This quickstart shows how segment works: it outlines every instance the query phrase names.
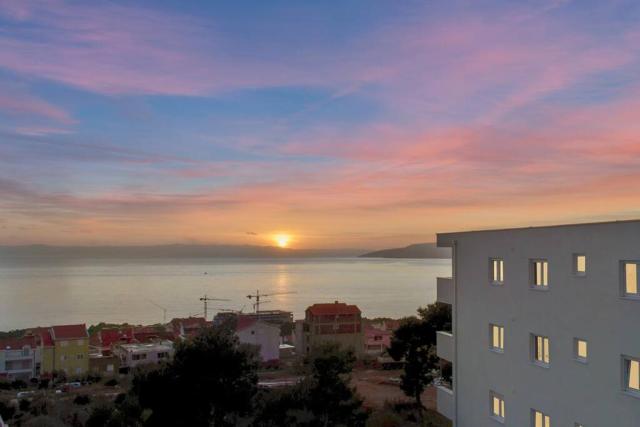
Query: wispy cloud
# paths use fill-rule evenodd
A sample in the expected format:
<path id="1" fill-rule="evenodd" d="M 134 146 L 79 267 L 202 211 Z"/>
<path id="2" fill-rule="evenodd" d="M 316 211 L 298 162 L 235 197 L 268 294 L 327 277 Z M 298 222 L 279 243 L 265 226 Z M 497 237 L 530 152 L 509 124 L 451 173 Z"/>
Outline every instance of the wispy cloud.
<path id="1" fill-rule="evenodd" d="M 271 38 L 265 27 L 225 26 L 215 13 L 198 15 L 125 3 L 75 4 L 52 0 L 43 2 L 0 2 L 0 10 L 12 31 L 0 32 L 0 68 L 23 83 L 0 93 L 0 114 L 21 119 L 2 126 L 8 130 L 0 135 L 0 160 L 6 168 L 0 174 L 0 209 L 8 214 L 0 238 L 28 241 L 47 235 L 53 241 L 69 241 L 72 227 L 95 240 L 149 241 L 193 238 L 242 242 L 283 227 L 312 237 L 318 246 L 400 244 L 428 237 L 437 230 L 513 225 L 637 214 L 637 189 L 640 179 L 639 29 L 632 21 L 619 22 L 616 5 L 596 4 L 584 9 L 576 2 L 497 3 L 460 8 L 423 3 L 391 18 L 357 16 L 368 24 L 321 28 L 304 7 L 298 16 L 311 28 L 284 38 Z M 112 105 L 142 105 L 150 114 L 125 116 L 111 114 Z M 49 229 L 49 234 L 16 235 L 16 227 L 31 223 Z M 70 169 L 63 182 L 42 178 L 41 170 L 59 170 Z"/>

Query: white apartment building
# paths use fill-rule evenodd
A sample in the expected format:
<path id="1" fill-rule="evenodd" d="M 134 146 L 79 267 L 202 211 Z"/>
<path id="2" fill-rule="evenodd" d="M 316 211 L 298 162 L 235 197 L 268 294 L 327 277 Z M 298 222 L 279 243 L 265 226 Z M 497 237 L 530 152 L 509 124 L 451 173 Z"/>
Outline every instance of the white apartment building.
<path id="1" fill-rule="evenodd" d="M 115 356 L 120 358 L 120 368 L 132 368 L 151 363 L 158 363 L 169 360 L 173 357 L 174 351 L 174 346 L 172 341 L 164 341 L 145 343 L 136 343 L 120 344 L 114 345 L 112 351 Z"/>
<path id="2" fill-rule="evenodd" d="M 614 222 L 438 234 L 438 246 L 453 248 L 453 278 L 438 278 L 438 301 L 452 305 L 453 333 L 438 333 L 438 356 L 453 363 L 453 390 L 439 386 L 437 396 L 438 410 L 458 427 L 508 426 L 519 427 L 640 427 L 640 246 L 640 221 Z"/>

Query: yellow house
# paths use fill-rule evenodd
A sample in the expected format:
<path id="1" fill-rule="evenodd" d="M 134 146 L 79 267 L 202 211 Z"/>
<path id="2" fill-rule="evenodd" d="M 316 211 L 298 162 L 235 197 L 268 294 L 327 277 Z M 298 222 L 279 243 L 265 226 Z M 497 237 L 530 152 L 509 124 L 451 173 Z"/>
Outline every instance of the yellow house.
<path id="1" fill-rule="evenodd" d="M 69 377 L 79 377 L 88 374 L 89 370 L 89 339 L 85 324 L 77 324 L 75 325 L 64 325 L 54 326 L 47 328 L 39 328 L 37 331 L 41 338 L 40 343 L 41 358 L 40 369 L 40 373 L 45 376 L 50 375 L 55 372 L 63 372 Z"/>

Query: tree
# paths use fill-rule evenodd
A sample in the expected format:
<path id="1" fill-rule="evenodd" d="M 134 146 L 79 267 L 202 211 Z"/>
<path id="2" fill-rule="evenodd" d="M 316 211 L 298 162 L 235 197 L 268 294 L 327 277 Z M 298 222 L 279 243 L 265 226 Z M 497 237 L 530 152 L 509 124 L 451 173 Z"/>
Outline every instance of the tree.
<path id="1" fill-rule="evenodd" d="M 362 406 L 362 401 L 353 389 L 349 385 L 350 375 L 355 359 L 354 352 L 341 350 L 338 344 L 330 343 L 313 348 L 305 361 L 304 377 L 298 384 L 283 390 L 274 390 L 261 395 L 259 401 L 260 406 L 254 423 L 255 427 L 273 427 L 285 425 L 293 427 L 317 427 L 338 426 L 357 427 L 364 426 L 369 414 Z"/>
<path id="2" fill-rule="evenodd" d="M 356 359 L 352 350 L 341 350 L 338 343 L 327 343 L 311 349 L 310 354 L 307 359 L 310 370 L 311 386 L 309 391 L 310 401 L 310 408 L 322 426 L 359 426 L 365 424 L 368 414 L 362 407 L 362 401 L 353 388 L 349 386 L 351 372 Z"/>
<path id="3" fill-rule="evenodd" d="M 251 401 L 257 390 L 257 371 L 259 360 L 255 348 L 240 344 L 234 334 L 226 328 L 208 328 L 195 338 L 178 345 L 173 360 L 159 369 L 141 370 L 135 373 L 132 383 L 131 393 L 138 398 L 141 408 L 149 410 L 149 415 L 145 420 L 144 425 L 155 426 L 165 425 L 216 426 L 232 426 L 240 416 L 248 414 L 251 409 Z"/>
<path id="4" fill-rule="evenodd" d="M 435 303 L 423 308 L 418 309 L 419 318 L 413 317 L 404 319 L 400 326 L 394 333 L 388 353 L 396 361 L 405 360 L 404 371 L 401 377 L 401 388 L 406 395 L 414 398 L 417 406 L 421 409 L 422 405 L 421 396 L 424 390 L 434 379 L 434 373 L 437 369 L 439 360 L 436 354 L 436 332 L 440 330 L 451 330 L 451 313 L 450 306 L 440 303 Z"/>

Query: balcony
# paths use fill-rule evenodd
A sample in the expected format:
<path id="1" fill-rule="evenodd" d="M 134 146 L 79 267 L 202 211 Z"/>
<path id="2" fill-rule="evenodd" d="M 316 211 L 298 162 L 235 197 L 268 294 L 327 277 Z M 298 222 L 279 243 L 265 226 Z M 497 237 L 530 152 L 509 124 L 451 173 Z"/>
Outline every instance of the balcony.
<path id="1" fill-rule="evenodd" d="M 437 356 L 441 358 L 451 362 L 453 361 L 454 345 L 454 338 L 451 333 L 442 331 L 438 331 L 436 336 L 437 340 Z"/>
<path id="2" fill-rule="evenodd" d="M 442 415 L 454 422 L 455 422 L 455 409 L 454 392 L 450 389 L 440 385 L 436 387 L 437 395 L 437 411 Z"/>
<path id="3" fill-rule="evenodd" d="M 453 304 L 454 287 L 452 278 L 445 278 L 437 277 L 437 301 L 443 303 L 449 304 Z"/>

